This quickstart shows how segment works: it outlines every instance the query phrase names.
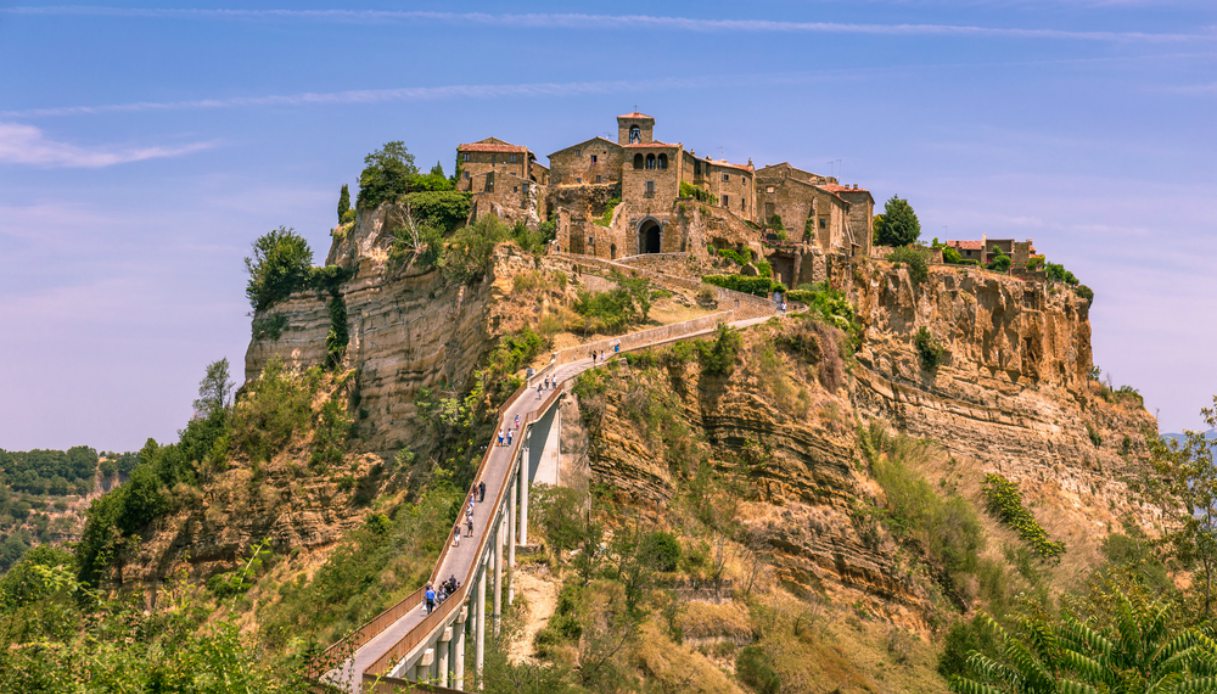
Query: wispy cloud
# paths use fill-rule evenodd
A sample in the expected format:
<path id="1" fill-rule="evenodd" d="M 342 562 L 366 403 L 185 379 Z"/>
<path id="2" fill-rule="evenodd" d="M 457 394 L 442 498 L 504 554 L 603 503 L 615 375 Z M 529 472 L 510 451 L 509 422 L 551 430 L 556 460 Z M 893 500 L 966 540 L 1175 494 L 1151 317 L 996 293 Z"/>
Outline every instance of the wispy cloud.
<path id="1" fill-rule="evenodd" d="M 1171 32 L 1100 31 L 926 23 L 865 23 L 709 18 L 651 15 L 617 15 L 574 13 L 501 13 L 352 9 L 229 9 L 207 8 L 134 8 L 99 6 L 0 7 L 0 13 L 13 15 L 99 17 L 200 20 L 294 20 L 357 23 L 421 23 L 474 24 L 502 27 L 615 30 L 659 29 L 696 32 L 813 33 L 873 35 L 942 36 L 1118 42 L 1143 42 L 1160 43 L 1217 40 L 1213 32 L 1189 33 Z"/>
<path id="2" fill-rule="evenodd" d="M 154 111 L 223 109 L 244 107 L 395 103 L 463 98 L 487 98 L 572 95 L 614 92 L 620 90 L 687 88 L 710 85 L 715 82 L 709 77 L 627 81 L 598 81 L 503 84 L 479 84 L 391 88 L 216 98 L 175 101 L 149 101 L 114 104 L 72 106 L 0 111 L 0 117 L 35 117 Z"/>
<path id="3" fill-rule="evenodd" d="M 0 164 L 13 164 L 55 168 L 101 168 L 127 163 L 156 159 L 181 156 L 201 151 L 215 146 L 214 142 L 198 142 L 177 146 L 97 148 L 82 147 L 48 138 L 40 128 L 23 124 L 0 122 Z"/>

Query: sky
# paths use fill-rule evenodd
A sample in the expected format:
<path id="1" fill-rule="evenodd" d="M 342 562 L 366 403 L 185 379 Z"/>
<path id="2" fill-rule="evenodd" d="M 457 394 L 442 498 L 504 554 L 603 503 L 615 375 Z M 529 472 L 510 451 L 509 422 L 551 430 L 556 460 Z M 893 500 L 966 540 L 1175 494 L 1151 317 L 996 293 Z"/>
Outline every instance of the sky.
<path id="1" fill-rule="evenodd" d="M 255 237 L 282 224 L 303 233 L 322 263 L 341 184 L 355 184 L 364 155 L 390 140 L 404 140 L 423 167 L 440 160 L 450 172 L 456 144 L 494 135 L 544 154 L 598 134 L 615 136 L 615 114 L 637 109 L 657 117 L 656 136 L 711 155 L 761 165 L 783 161 L 869 188 L 880 204 L 894 194 L 908 199 L 920 217 L 924 238 L 1030 237 L 1048 258 L 1069 268 L 1098 295 L 1091 313 L 1095 361 L 1114 384 L 1138 387 L 1164 432 L 1201 426 L 1198 412 L 1217 391 L 1217 70 L 1217 3 L 1207 0 L 753 0 L 742 2 L 317 3 L 38 5 L 0 2 L 0 449 L 60 448 L 82 443 L 106 450 L 135 450 L 149 437 L 166 442 L 184 425 L 206 364 L 226 356 L 240 379 L 250 330 L 243 261 Z"/>

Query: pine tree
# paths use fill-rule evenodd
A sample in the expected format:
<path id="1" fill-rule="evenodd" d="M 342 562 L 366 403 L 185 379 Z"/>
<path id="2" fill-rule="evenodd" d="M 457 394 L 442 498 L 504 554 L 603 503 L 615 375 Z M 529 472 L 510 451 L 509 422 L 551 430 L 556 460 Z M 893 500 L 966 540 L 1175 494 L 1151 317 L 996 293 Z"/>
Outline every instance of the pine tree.
<path id="1" fill-rule="evenodd" d="M 880 245 L 897 246 L 905 246 L 913 243 L 920 237 L 920 223 L 913 209 L 906 200 L 894 196 L 886 202 L 881 223 L 875 224 L 876 240 Z"/>

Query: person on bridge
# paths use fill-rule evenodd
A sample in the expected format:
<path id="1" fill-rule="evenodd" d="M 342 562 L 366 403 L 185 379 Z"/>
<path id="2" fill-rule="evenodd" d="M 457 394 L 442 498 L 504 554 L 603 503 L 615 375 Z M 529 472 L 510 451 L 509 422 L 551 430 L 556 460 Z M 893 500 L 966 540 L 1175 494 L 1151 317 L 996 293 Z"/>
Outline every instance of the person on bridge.
<path id="1" fill-rule="evenodd" d="M 478 490 L 479 502 L 484 501 L 485 497 L 485 489 L 486 489 L 484 481 L 478 483 Z"/>
<path id="2" fill-rule="evenodd" d="M 537 398 L 535 399 L 541 399 L 542 397 L 542 388 L 541 384 L 537 384 Z"/>
<path id="3" fill-rule="evenodd" d="M 520 418 L 518 414 L 516 414 L 514 418 L 514 428 L 519 431 L 520 425 Z"/>
<path id="4" fill-rule="evenodd" d="M 433 611 L 436 603 L 436 593 L 430 583 L 426 584 L 425 596 L 426 611 L 429 615 Z"/>
<path id="5" fill-rule="evenodd" d="M 459 523 L 454 527 L 453 544 L 453 548 L 459 548 L 461 537 L 461 532 Z"/>
<path id="6" fill-rule="evenodd" d="M 504 431 L 500 429 L 497 440 L 497 446 L 502 447 L 504 444 L 504 438 L 505 440 Z"/>
<path id="7" fill-rule="evenodd" d="M 473 531 L 474 526 L 472 516 L 468 517 L 466 522 L 467 534 L 468 537 L 472 537 Z"/>
<path id="8" fill-rule="evenodd" d="M 508 429 L 507 434 L 507 445 L 509 448 L 512 444 L 513 438 L 513 431 Z"/>

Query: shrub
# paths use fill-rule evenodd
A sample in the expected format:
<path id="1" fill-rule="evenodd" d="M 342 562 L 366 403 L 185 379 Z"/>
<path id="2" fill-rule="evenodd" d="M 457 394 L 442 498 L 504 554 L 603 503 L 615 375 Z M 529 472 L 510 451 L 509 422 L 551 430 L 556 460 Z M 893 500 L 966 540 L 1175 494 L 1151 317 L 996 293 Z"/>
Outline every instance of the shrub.
<path id="1" fill-rule="evenodd" d="M 779 694 L 782 689 L 782 679 L 773 664 L 771 656 L 766 648 L 756 645 L 749 645 L 740 650 L 737 656 L 735 665 L 738 678 L 759 694 Z"/>
<path id="2" fill-rule="evenodd" d="M 1093 305 L 1094 297 L 1094 293 L 1092 289 L 1085 285 L 1078 284 L 1074 289 L 1078 296 L 1079 296 L 1086 300 L 1088 306 Z"/>
<path id="3" fill-rule="evenodd" d="M 738 331 L 725 324 L 719 324 L 713 340 L 697 342 L 699 362 L 703 373 L 716 376 L 729 376 L 733 370 L 740 350 L 742 346 L 742 338 Z"/>
<path id="4" fill-rule="evenodd" d="M 307 427 L 311 416 L 311 401 L 320 373 L 304 375 L 292 373 L 285 368 L 281 361 L 272 360 L 255 380 L 249 384 L 243 396 L 233 408 L 231 443 L 255 462 L 268 460 L 289 443 L 293 435 Z"/>
<path id="5" fill-rule="evenodd" d="M 956 248 L 948 246 L 942 246 L 941 249 L 944 263 L 951 264 L 962 264 L 964 259 L 961 254 Z"/>
<path id="6" fill-rule="evenodd" d="M 616 207 L 620 204 L 621 200 L 619 197 L 614 197 L 608 201 L 602 214 L 593 220 L 595 224 L 606 227 L 610 226 L 613 214 Z"/>
<path id="7" fill-rule="evenodd" d="M 733 290 L 760 296 L 768 296 L 771 291 L 775 291 L 782 285 L 767 277 L 751 277 L 739 275 L 728 275 L 716 274 L 703 276 L 701 281 L 714 285 Z"/>
<path id="8" fill-rule="evenodd" d="M 303 288 L 307 282 L 312 261 L 312 252 L 306 240 L 291 229 L 281 226 L 256 239 L 253 245 L 253 256 L 244 258 L 249 277 L 246 289 L 246 295 L 255 311 L 260 311 L 287 297 L 293 292 Z"/>
<path id="9" fill-rule="evenodd" d="M 1046 532 L 1024 505 L 1017 485 L 1000 474 L 991 473 L 986 475 L 983 487 L 983 492 L 989 512 L 1002 522 L 1014 529 L 1029 546 L 1033 552 L 1043 558 L 1055 559 L 1065 552 L 1065 543 L 1050 540 Z"/>
<path id="10" fill-rule="evenodd" d="M 481 280 L 490 269 L 496 244 L 509 238 L 509 230 L 496 216 L 486 216 L 471 225 L 459 229 L 445 242 L 438 263 L 441 270 L 449 281 L 460 283 L 469 283 Z"/>
<path id="11" fill-rule="evenodd" d="M 988 269 L 999 272 L 1008 272 L 1011 265 L 1011 258 L 995 245 L 991 250 L 993 255 L 987 266 Z"/>
<path id="12" fill-rule="evenodd" d="M 272 314 L 274 315 L 255 317 L 251 323 L 252 335 L 254 339 L 268 339 L 276 341 L 280 338 L 288 323 L 287 316 L 283 314 Z"/>
<path id="13" fill-rule="evenodd" d="M 887 260 L 907 266 L 909 270 L 909 275 L 914 285 L 919 285 L 928 279 L 928 268 L 924 251 L 913 247 L 899 247 L 888 254 Z"/>
<path id="14" fill-rule="evenodd" d="M 471 194 L 452 190 L 427 190 L 429 191 L 411 192 L 402 198 L 403 204 L 407 206 L 419 225 L 436 229 L 449 233 L 466 223 L 471 210 Z"/>
<path id="15" fill-rule="evenodd" d="M 789 291 L 786 295 L 789 300 L 808 305 L 810 315 L 839 329 L 847 336 L 852 353 L 860 346 L 862 326 L 851 303 L 843 293 L 831 288 L 824 282 L 811 285 L 803 285 L 798 289 Z"/>
<path id="16" fill-rule="evenodd" d="M 1063 267 L 1063 265 L 1047 262 L 1045 262 L 1045 268 L 1046 276 L 1049 281 L 1060 282 L 1073 286 L 1079 285 L 1079 281 L 1073 273 Z"/>
<path id="17" fill-rule="evenodd" d="M 718 201 L 717 197 L 701 186 L 681 181 L 679 188 L 679 197 L 684 198 L 690 198 L 711 205 L 717 205 Z"/>
<path id="18" fill-rule="evenodd" d="M 354 223 L 357 218 L 357 214 L 355 208 L 350 208 L 344 212 L 340 219 L 340 223 L 344 225 Z"/>
<path id="19" fill-rule="evenodd" d="M 1029 270 L 1034 270 L 1044 267 L 1045 258 L 1042 256 L 1031 256 L 1026 263 L 1026 268 Z"/>
<path id="20" fill-rule="evenodd" d="M 926 327 L 922 326 L 915 335 L 914 343 L 919 355 L 922 367 L 928 371 L 932 371 L 944 362 L 948 354 L 946 349 L 929 331 Z"/>
<path id="21" fill-rule="evenodd" d="M 643 536 L 639 548 L 639 556 L 644 563 L 657 571 L 668 572 L 676 570 L 681 554 L 680 545 L 677 539 L 673 534 L 662 531 L 656 531 Z"/>
<path id="22" fill-rule="evenodd" d="M 585 334 L 602 333 L 617 333 L 646 320 L 650 308 L 649 289 L 635 290 L 625 287 L 621 287 L 605 292 L 580 292 L 573 309 L 582 319 L 577 325 L 571 326 L 577 331 Z"/>
<path id="23" fill-rule="evenodd" d="M 874 230 L 876 243 L 889 246 L 906 246 L 917 241 L 920 235 L 920 223 L 913 209 L 905 199 L 894 196 L 885 203 L 884 211 L 881 217 L 876 217 Z"/>

